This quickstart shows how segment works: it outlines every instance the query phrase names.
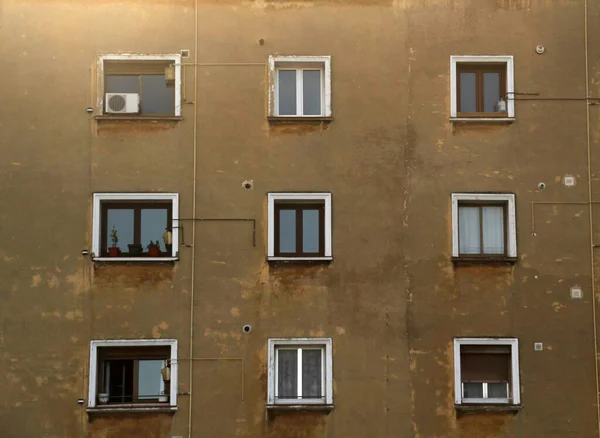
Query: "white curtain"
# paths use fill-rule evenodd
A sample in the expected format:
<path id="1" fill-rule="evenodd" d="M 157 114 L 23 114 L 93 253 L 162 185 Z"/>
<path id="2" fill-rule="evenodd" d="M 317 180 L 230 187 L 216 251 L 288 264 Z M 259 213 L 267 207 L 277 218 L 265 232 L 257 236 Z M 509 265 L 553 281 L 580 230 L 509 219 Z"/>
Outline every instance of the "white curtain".
<path id="1" fill-rule="evenodd" d="M 480 233 L 480 207 L 468 207 L 464 206 L 459 208 L 459 254 L 480 254 L 481 250 Z"/>
<path id="2" fill-rule="evenodd" d="M 499 206 L 488 206 L 482 207 L 483 217 L 483 254 L 504 254 L 505 251 L 504 246 L 504 208 Z"/>

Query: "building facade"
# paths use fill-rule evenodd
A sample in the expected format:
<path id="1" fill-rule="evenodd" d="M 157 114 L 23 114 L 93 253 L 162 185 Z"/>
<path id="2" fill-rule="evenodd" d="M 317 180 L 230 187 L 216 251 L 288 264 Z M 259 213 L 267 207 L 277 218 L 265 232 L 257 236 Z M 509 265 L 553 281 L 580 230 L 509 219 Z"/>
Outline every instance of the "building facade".
<path id="1" fill-rule="evenodd" d="M 2 200 L 0 367 L 4 383 L 0 401 L 1 437 L 188 437 L 341 438 L 599 437 L 597 308 L 599 227 L 600 3 L 587 0 L 140 0 L 66 1 L 3 0 L 0 5 L 3 104 L 0 108 L 0 195 Z"/>

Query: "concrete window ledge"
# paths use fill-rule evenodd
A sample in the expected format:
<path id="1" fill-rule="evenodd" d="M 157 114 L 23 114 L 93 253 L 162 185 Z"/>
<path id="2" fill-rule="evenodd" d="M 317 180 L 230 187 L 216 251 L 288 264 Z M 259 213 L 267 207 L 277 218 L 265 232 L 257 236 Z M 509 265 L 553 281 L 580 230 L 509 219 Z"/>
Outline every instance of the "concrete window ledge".
<path id="1" fill-rule="evenodd" d="M 317 404 L 299 405 L 271 404 L 267 404 L 266 407 L 268 411 L 322 411 L 328 413 L 334 409 L 334 405 L 328 404 Z"/>
<path id="2" fill-rule="evenodd" d="M 153 404 L 143 405 L 126 404 L 124 405 L 108 405 L 91 408 L 87 408 L 86 411 L 89 415 L 121 414 L 133 414 L 156 413 L 173 413 L 177 412 L 178 408 L 177 406 L 173 406 L 162 404 L 151 405 Z"/>
<path id="3" fill-rule="evenodd" d="M 456 265 L 513 265 L 517 263 L 519 257 L 469 257 L 462 256 L 458 257 L 452 257 L 452 262 Z"/>
<path id="4" fill-rule="evenodd" d="M 481 412 L 488 412 L 509 413 L 515 414 L 524 408 L 522 405 L 488 405 L 482 404 L 480 405 L 455 405 L 455 408 L 457 415 L 462 415 L 475 414 Z"/>
<path id="5" fill-rule="evenodd" d="M 332 122 L 335 118 L 328 116 L 302 117 L 289 116 L 270 116 L 267 118 L 270 123 L 288 123 L 301 124 L 328 123 Z"/>
<path id="6" fill-rule="evenodd" d="M 138 122 L 150 122 L 154 123 L 163 122 L 178 122 L 183 120 L 183 116 L 137 116 L 133 115 L 129 116 L 107 115 L 98 115 L 93 118 L 100 122 L 112 122 L 125 121 L 129 122 L 133 121 Z"/>
<path id="7" fill-rule="evenodd" d="M 464 117 L 452 117 L 448 119 L 452 123 L 464 123 L 468 124 L 473 123 L 479 123 L 510 124 L 514 122 L 516 118 L 510 117 L 468 117 L 470 118 Z"/>
<path id="8" fill-rule="evenodd" d="M 95 262 L 103 262 L 107 264 L 132 263 L 139 263 L 154 264 L 162 262 L 165 263 L 178 261 L 178 257 L 94 257 L 91 259 Z"/>

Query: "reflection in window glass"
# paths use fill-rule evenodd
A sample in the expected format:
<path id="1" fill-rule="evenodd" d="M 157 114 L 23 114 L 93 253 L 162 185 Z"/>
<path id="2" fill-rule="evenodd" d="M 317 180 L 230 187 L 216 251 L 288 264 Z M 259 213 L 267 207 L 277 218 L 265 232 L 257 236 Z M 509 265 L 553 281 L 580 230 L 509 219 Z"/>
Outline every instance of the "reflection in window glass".
<path id="1" fill-rule="evenodd" d="M 460 73 L 460 105 L 461 103 L 460 112 L 477 112 L 476 95 L 476 73 Z"/>
<path id="2" fill-rule="evenodd" d="M 302 210 L 303 217 L 302 222 L 303 229 L 302 233 L 303 247 L 303 253 L 319 253 L 319 210 Z"/>
<path id="3" fill-rule="evenodd" d="M 278 70 L 278 91 L 279 115 L 296 115 L 297 111 L 296 84 L 296 70 Z"/>
<path id="4" fill-rule="evenodd" d="M 484 112 L 497 112 L 497 104 L 500 98 L 500 73 L 491 72 L 487 72 L 483 74 L 484 82 Z"/>
<path id="5" fill-rule="evenodd" d="M 303 115 L 321 115 L 321 70 L 303 70 Z"/>
<path id="6" fill-rule="evenodd" d="M 141 243 L 144 248 L 149 244 L 150 240 L 154 242 L 159 241 L 160 245 L 160 251 L 166 251 L 166 250 L 162 236 L 167 226 L 167 209 L 141 209 Z"/>
<path id="7" fill-rule="evenodd" d="M 129 250 L 127 245 L 134 243 L 134 209 L 108 209 L 107 214 L 107 228 L 108 232 L 107 241 L 107 246 L 109 247 L 113 246 L 111 239 L 111 231 L 113 227 L 117 230 L 118 241 L 117 246 L 122 252 L 126 252 Z"/>
<path id="8" fill-rule="evenodd" d="M 142 400 L 147 399 L 157 399 L 160 394 L 164 389 L 164 383 L 162 379 L 161 371 L 163 364 L 163 360 L 139 360 L 138 365 L 138 399 Z"/>
<path id="9" fill-rule="evenodd" d="M 279 251 L 282 253 L 296 253 L 296 210 L 280 210 L 279 225 Z"/>

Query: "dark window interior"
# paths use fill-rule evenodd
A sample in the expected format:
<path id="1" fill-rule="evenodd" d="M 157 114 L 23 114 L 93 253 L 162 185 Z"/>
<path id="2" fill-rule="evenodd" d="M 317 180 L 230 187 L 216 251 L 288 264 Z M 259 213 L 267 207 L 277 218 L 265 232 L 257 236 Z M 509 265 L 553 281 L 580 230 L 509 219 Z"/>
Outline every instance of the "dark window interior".
<path id="1" fill-rule="evenodd" d="M 324 256 L 324 203 L 297 203 L 277 202 L 275 205 L 275 221 L 274 225 L 275 229 L 274 243 L 276 256 L 293 257 L 315 257 Z"/>
<path id="2" fill-rule="evenodd" d="M 117 202 L 109 201 L 101 203 L 101 251 L 103 257 L 154 257 L 158 256 L 167 257 L 172 256 L 172 246 L 165 244 L 164 234 L 167 229 L 171 232 L 172 216 L 172 202 Z M 158 240 L 158 249 L 150 250 L 149 245 L 151 240 L 155 245 Z M 112 241 L 115 233 L 118 240 L 116 244 Z"/>
<path id="3" fill-rule="evenodd" d="M 465 116 L 472 116 L 483 115 L 487 117 L 500 116 L 506 116 L 506 111 L 501 111 L 498 105 L 499 99 L 507 100 L 506 91 L 506 63 L 498 64 L 457 64 L 458 84 L 457 82 L 458 112 Z"/>
<path id="4" fill-rule="evenodd" d="M 173 61 L 105 61 L 104 66 L 105 79 L 104 88 L 104 93 L 136 93 L 140 95 L 140 115 L 174 115 L 175 102 L 174 81 L 166 81 L 165 69 L 171 65 Z"/>

